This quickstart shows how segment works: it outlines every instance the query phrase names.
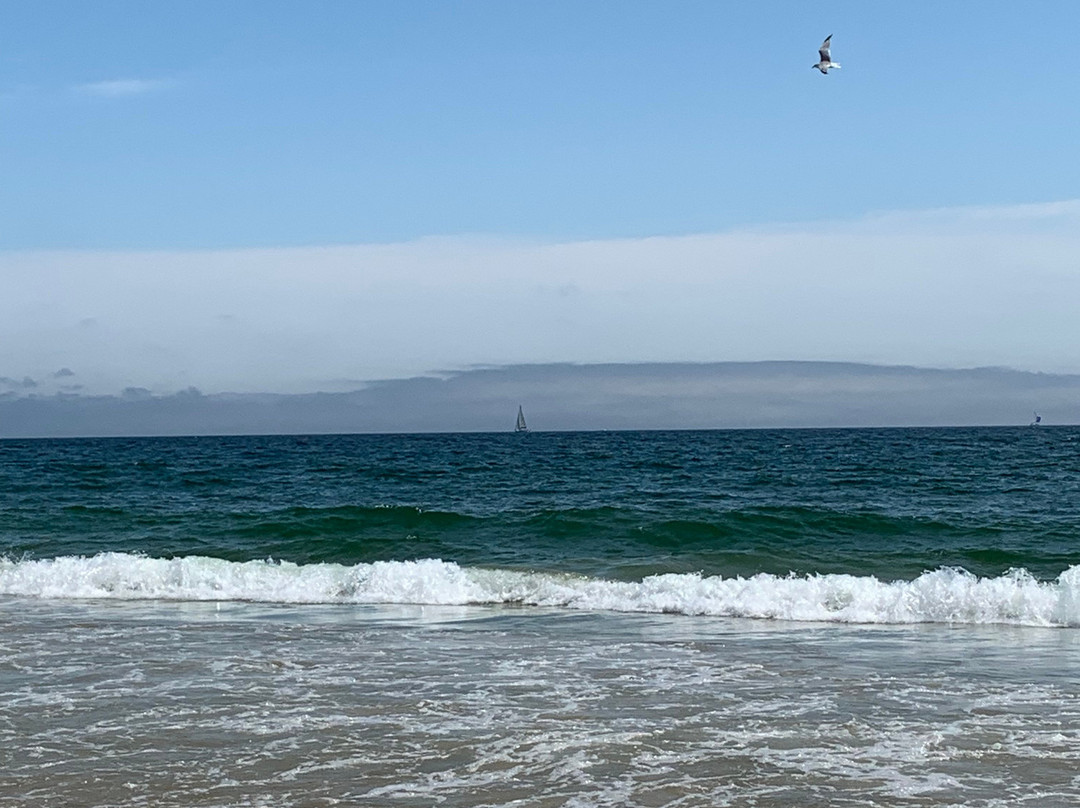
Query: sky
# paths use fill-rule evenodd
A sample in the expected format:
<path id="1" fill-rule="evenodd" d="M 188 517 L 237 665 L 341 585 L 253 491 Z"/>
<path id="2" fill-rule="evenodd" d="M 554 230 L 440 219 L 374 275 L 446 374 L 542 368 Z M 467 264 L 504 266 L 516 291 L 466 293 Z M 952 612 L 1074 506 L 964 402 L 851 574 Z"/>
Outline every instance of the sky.
<path id="1" fill-rule="evenodd" d="M 0 11 L 0 393 L 116 393 L 123 389 L 303 392 L 352 389 L 366 380 L 499 364 L 795 360 L 848 361 L 958 368 L 991 365 L 1061 373 L 1080 372 L 1080 160 L 1074 159 L 1080 122 L 1080 4 L 1073 2 L 669 2 L 273 2 L 75 2 L 7 0 Z M 811 68 L 828 33 L 841 69 L 824 76 Z"/>

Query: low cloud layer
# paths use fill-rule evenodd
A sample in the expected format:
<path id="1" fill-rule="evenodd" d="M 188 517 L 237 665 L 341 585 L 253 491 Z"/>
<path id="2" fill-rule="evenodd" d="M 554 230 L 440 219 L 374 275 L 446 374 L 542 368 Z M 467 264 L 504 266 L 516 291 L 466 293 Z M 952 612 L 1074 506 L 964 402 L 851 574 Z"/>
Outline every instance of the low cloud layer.
<path id="1" fill-rule="evenodd" d="M 522 406 L 533 430 L 678 429 L 898 426 L 1027 425 L 1037 409 L 1046 425 L 1080 423 L 1080 376 L 1030 373 L 998 369 L 942 370 L 835 363 L 766 362 L 762 363 L 541 365 L 489 368 L 373 383 L 353 392 L 287 395 L 253 394 L 204 394 L 194 388 L 163 397 L 135 387 L 117 396 L 38 395 L 18 397 L 0 395 L 0 437 L 499 431 L 512 430 L 518 406 Z"/>
<path id="2" fill-rule="evenodd" d="M 528 243 L 465 237 L 429 239 L 403 244 L 194 252 L 0 252 L 0 375 L 45 379 L 59 367 L 74 368 L 86 392 L 113 394 L 127 387 L 144 387 L 159 395 L 193 385 L 208 392 L 344 392 L 366 379 L 418 375 L 435 368 L 563 362 L 588 363 L 752 361 L 777 359 L 847 361 L 953 368 L 992 365 L 1066 373 L 1079 372 L 1080 202 L 885 214 L 853 221 L 827 222 L 705 235 L 559 243 Z"/>

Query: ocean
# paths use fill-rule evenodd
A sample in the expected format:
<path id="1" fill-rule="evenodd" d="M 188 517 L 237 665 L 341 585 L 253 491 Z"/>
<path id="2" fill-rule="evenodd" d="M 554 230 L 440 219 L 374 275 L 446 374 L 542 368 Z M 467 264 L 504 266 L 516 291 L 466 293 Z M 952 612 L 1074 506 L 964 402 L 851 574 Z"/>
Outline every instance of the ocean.
<path id="1" fill-rule="evenodd" d="M 1080 429 L 1076 427 L 147 438 L 0 441 L 0 806 L 566 806 L 1070 806 L 1080 803 Z"/>

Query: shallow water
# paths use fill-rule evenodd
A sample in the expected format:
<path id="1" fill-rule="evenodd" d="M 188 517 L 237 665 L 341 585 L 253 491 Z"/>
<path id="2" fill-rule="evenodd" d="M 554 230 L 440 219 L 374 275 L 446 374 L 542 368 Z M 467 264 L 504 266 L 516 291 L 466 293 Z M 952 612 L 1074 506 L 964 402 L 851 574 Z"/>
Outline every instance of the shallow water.
<path id="1" fill-rule="evenodd" d="M 3 624 L 0 729 L 0 800 L 21 805 L 81 804 L 207 806 L 267 805 L 546 806 L 1016 805 L 1068 805 L 1080 798 L 1079 633 L 1069 630 L 1006 627 L 854 626 L 504 608 L 405 606 L 289 606 L 244 604 L 41 602 L 7 599 L 0 606 Z"/>

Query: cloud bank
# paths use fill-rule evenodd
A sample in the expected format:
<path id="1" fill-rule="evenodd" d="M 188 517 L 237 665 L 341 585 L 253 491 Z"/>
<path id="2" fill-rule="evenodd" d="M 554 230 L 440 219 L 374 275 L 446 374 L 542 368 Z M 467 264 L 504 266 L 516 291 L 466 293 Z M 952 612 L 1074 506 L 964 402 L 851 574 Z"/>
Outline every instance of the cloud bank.
<path id="1" fill-rule="evenodd" d="M 518 406 L 522 405 L 533 430 L 590 430 L 992 425 L 1027 426 L 1037 408 L 1047 425 L 1080 423 L 1080 375 L 1051 375 L 995 369 L 942 370 L 835 363 L 766 362 L 762 363 L 539 365 L 488 368 L 373 383 L 348 393 L 206 395 L 193 388 L 166 396 L 155 396 L 146 389 L 130 388 L 118 396 L 51 395 L 0 396 L 0 437 L 444 432 L 512 430 Z"/>
<path id="2" fill-rule="evenodd" d="M 1080 317 L 1080 200 L 1038 205 L 892 213 L 858 219 L 675 237 L 544 243 L 468 237 L 434 238 L 399 244 L 170 252 L 0 252 L 0 375 L 45 380 L 60 367 L 71 368 L 87 393 L 113 394 L 127 387 L 144 387 L 159 395 L 194 385 L 208 393 L 345 391 L 371 378 L 409 377 L 438 368 L 566 362 L 587 363 L 825 360 L 954 368 L 993 365 L 1067 373 L 1080 371 Z"/>

